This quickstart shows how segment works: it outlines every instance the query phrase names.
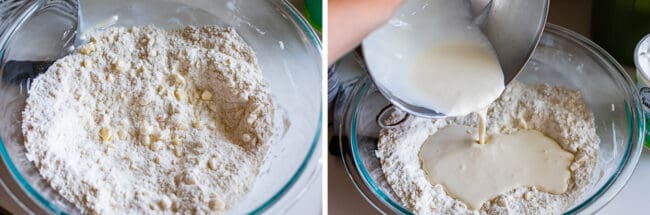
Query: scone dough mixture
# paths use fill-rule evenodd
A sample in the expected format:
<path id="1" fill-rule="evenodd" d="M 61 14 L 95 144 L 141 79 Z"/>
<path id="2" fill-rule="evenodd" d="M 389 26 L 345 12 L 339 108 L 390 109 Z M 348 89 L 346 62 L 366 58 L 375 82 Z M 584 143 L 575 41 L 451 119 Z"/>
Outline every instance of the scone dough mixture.
<path id="1" fill-rule="evenodd" d="M 540 191 L 530 187 L 521 187 L 498 196 L 483 204 L 481 208 L 476 210 L 469 209 L 466 204 L 449 196 L 442 185 L 430 183 L 422 169 L 418 154 L 423 143 L 429 136 L 448 125 L 463 125 L 476 127 L 479 117 L 475 114 L 459 117 L 433 120 L 413 117 L 397 127 L 381 130 L 377 153 L 381 166 L 388 182 L 401 204 L 417 214 L 560 214 L 573 205 L 589 184 L 597 161 L 597 149 L 600 141 L 596 133 L 593 116 L 579 91 L 546 85 L 531 85 L 515 82 L 510 83 L 502 95 L 488 108 L 487 133 L 509 134 L 522 130 L 536 130 L 553 139 L 565 150 L 573 154 L 575 158 L 569 167 L 571 175 L 566 192 L 556 195 Z"/>
<path id="2" fill-rule="evenodd" d="M 47 182 L 60 194 L 86 213 L 111 214 L 178 213 L 221 213 L 232 207 L 251 187 L 264 160 L 272 133 L 274 108 L 267 83 L 263 78 L 253 51 L 233 29 L 211 26 L 186 28 L 178 30 L 164 30 L 151 26 L 126 28 L 111 28 L 93 35 L 77 52 L 55 62 L 48 71 L 33 80 L 23 115 L 23 130 L 28 159 L 33 162 Z"/>

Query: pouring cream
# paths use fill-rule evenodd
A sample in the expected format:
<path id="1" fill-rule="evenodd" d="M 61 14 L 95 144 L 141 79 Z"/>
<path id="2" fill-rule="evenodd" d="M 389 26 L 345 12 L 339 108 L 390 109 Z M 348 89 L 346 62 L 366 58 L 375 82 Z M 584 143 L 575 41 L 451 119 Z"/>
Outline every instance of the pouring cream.
<path id="1" fill-rule="evenodd" d="M 434 18 L 441 19 L 464 17 L 465 23 L 449 22 L 445 25 L 431 25 L 438 35 L 446 35 L 445 40 L 441 40 L 424 49 L 416 54 L 405 74 L 408 87 L 397 88 L 401 94 L 408 95 L 405 100 L 412 104 L 441 112 L 448 116 L 463 116 L 474 112 L 478 113 L 480 119 L 478 129 L 464 126 L 451 125 L 439 130 L 428 138 L 422 146 L 419 154 L 422 166 L 430 183 L 443 185 L 449 195 L 453 196 L 475 210 L 480 208 L 485 201 L 518 187 L 532 187 L 555 194 L 560 194 L 566 191 L 570 174 L 568 167 L 573 160 L 573 155 L 560 147 L 558 143 L 537 131 L 524 129 L 511 134 L 486 134 L 488 106 L 498 98 L 505 88 L 503 73 L 497 57 L 491 45 L 480 29 L 471 23 L 469 6 L 462 10 L 455 7 L 449 7 L 446 13 L 442 13 Z M 432 1 L 439 7 L 456 5 L 446 0 Z"/>
<path id="2" fill-rule="evenodd" d="M 458 125 L 449 125 L 428 138 L 422 146 L 420 156 L 423 167 L 429 181 L 443 185 L 449 195 L 462 201 L 469 207 L 475 210 L 481 208 L 484 202 L 518 187 L 535 187 L 540 190 L 554 194 L 560 194 L 566 191 L 571 173 L 568 168 L 574 158 L 573 154 L 564 150 L 553 140 L 534 130 L 523 130 L 507 135 L 496 134 L 491 136 L 486 144 L 476 144 L 475 140 L 477 132 L 476 128 Z"/>
<path id="3" fill-rule="evenodd" d="M 412 103 L 440 111 L 447 116 L 463 116 L 486 107 L 499 97 L 504 89 L 504 79 L 502 71 L 495 53 L 486 41 L 466 40 L 461 40 L 437 45 L 428 50 L 417 59 L 412 70 L 408 74 L 413 87 L 413 92 L 416 96 Z M 478 36 L 474 38 L 481 39 Z"/>

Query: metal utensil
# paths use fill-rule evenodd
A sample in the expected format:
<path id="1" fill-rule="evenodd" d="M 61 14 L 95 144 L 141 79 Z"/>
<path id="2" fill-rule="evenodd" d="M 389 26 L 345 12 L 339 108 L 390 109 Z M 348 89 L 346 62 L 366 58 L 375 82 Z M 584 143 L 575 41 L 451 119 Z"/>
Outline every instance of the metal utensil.
<path id="1" fill-rule="evenodd" d="M 2 74 L 2 82 L 9 84 L 19 84 L 34 78 L 40 74 L 45 72 L 53 63 L 53 61 L 14 61 L 12 60 L 5 63 L 3 68 L 4 72 Z"/>
<path id="2" fill-rule="evenodd" d="M 81 24 L 79 1 L 74 0 L 72 1 L 37 1 L 26 4 L 31 8 L 38 8 L 27 12 L 34 13 L 37 11 L 42 15 L 48 17 L 39 19 L 37 14 L 31 18 L 37 20 L 44 26 L 38 34 L 32 34 L 29 32 L 21 32 L 24 34 L 30 34 L 28 38 L 40 41 L 43 43 L 49 43 L 50 46 L 44 47 L 39 47 L 30 43 L 26 44 L 22 52 L 39 49 L 35 57 L 30 54 L 21 56 L 19 60 L 8 59 L 0 64 L 2 71 L 1 80 L 2 84 L 13 85 L 17 85 L 24 84 L 32 79 L 45 72 L 54 61 L 69 54 L 74 51 L 75 47 L 83 43 L 79 36 L 79 31 Z M 42 24 L 45 19 L 50 21 Z M 24 13 L 23 16 L 28 16 Z"/>
<path id="3" fill-rule="evenodd" d="M 430 6 L 431 0 L 422 0 L 420 1 L 407 1 L 398 11 L 391 21 L 369 36 L 357 50 L 366 70 L 381 93 L 397 108 L 413 115 L 430 118 L 441 118 L 446 116 L 442 113 L 437 111 L 411 104 L 402 99 L 400 95 L 390 91 L 383 85 L 392 83 L 385 77 L 380 77 L 374 69 L 391 72 L 398 74 L 405 66 L 405 53 L 414 52 L 432 41 L 427 37 L 436 33 L 427 27 L 427 23 L 454 20 L 434 20 L 431 15 L 436 11 Z M 489 40 L 494 48 L 504 73 L 504 81 L 506 85 L 516 77 L 531 56 L 541 37 L 546 20 L 549 0 L 520 1 L 498 0 L 470 0 L 471 9 L 474 16 L 473 22 L 480 28 Z M 385 108 L 386 111 L 394 111 L 396 108 Z M 377 62 L 375 66 L 369 62 Z"/>
<path id="4" fill-rule="evenodd" d="M 542 35 L 546 21 L 548 11 L 549 1 L 547 0 L 521 1 L 495 0 L 472 0 L 471 3 L 473 12 L 477 17 L 486 16 L 481 24 L 483 33 L 488 37 L 496 52 L 504 74 L 504 81 L 506 85 L 516 77 L 531 56 Z"/>

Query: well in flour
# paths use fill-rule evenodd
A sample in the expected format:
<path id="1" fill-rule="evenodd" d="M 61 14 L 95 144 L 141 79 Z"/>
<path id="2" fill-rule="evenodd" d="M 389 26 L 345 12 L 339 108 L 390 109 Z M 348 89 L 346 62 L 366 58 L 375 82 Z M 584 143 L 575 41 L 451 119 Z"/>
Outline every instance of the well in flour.
<path id="1" fill-rule="evenodd" d="M 263 162 L 272 134 L 273 107 L 268 85 L 262 76 L 253 51 L 232 28 L 222 28 L 213 26 L 193 27 L 170 31 L 149 26 L 126 28 L 111 28 L 90 37 L 88 44 L 79 48 L 78 52 L 58 60 L 48 70 L 33 81 L 23 115 L 23 130 L 28 159 L 32 161 L 49 184 L 60 194 L 84 212 L 103 214 L 135 214 L 168 212 L 191 213 L 221 213 L 232 207 L 251 187 Z"/>
<path id="2" fill-rule="evenodd" d="M 418 154 L 425 139 L 439 130 L 452 124 L 476 127 L 479 118 L 476 114 L 460 117 L 433 120 L 420 118 L 412 118 L 395 128 L 383 129 L 380 133 L 377 154 L 388 183 L 401 203 L 416 214 L 466 214 L 477 213 L 500 214 L 559 214 L 570 208 L 588 186 L 597 161 L 597 150 L 600 140 L 596 134 L 593 116 L 579 91 L 545 85 L 531 85 L 515 82 L 510 83 L 502 95 L 488 109 L 487 132 L 492 133 L 511 134 L 521 130 L 537 130 L 555 141 L 565 150 L 573 154 L 575 158 L 569 167 L 571 175 L 566 192 L 556 195 L 526 187 L 518 188 L 498 196 L 483 204 L 481 208 L 474 210 L 470 209 L 462 202 L 449 196 L 442 185 L 429 183 L 421 166 Z"/>

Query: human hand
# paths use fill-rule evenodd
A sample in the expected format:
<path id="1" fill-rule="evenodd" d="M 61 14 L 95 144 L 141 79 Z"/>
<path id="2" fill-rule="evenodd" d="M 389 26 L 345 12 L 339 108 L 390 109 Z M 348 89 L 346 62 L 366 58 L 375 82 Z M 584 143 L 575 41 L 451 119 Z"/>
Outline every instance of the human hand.
<path id="1" fill-rule="evenodd" d="M 358 45 L 368 34 L 388 21 L 393 15 L 404 0 L 328 0 L 328 64 L 335 62 L 341 57 Z"/>

